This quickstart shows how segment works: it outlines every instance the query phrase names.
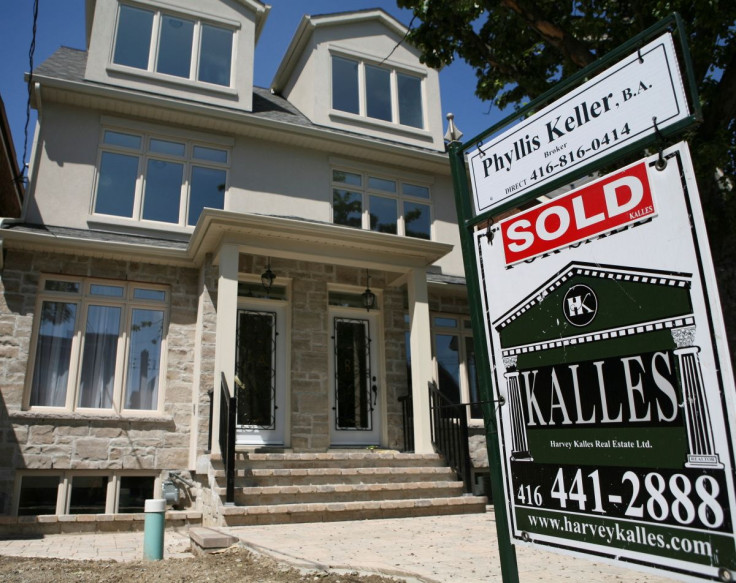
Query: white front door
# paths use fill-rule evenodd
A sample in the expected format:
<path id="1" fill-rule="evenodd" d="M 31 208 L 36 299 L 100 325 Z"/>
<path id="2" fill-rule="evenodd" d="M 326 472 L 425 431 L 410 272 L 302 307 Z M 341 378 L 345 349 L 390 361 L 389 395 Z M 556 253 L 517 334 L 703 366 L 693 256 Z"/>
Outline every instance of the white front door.
<path id="1" fill-rule="evenodd" d="M 269 301 L 269 305 L 259 304 L 241 306 L 237 313 L 237 328 L 235 385 L 237 406 L 236 421 L 236 445 L 283 445 L 285 432 L 286 376 L 287 372 L 285 344 L 286 338 L 285 307 Z"/>
<path id="2" fill-rule="evenodd" d="M 380 444 L 381 418 L 381 401 L 383 397 L 380 385 L 379 356 L 380 339 L 377 316 L 360 310 L 332 310 L 330 317 L 332 350 L 331 355 L 330 427 L 331 433 L 331 442 L 332 446 L 375 445 Z"/>

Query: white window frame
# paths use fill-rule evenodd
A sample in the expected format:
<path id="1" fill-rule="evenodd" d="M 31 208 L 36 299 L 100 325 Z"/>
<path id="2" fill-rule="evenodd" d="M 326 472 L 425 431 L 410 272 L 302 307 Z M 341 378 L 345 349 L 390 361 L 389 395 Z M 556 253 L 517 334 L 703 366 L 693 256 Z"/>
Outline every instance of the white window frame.
<path id="1" fill-rule="evenodd" d="M 192 171 L 193 167 L 221 170 L 225 172 L 225 179 L 223 195 L 223 209 L 227 204 L 232 156 L 232 149 L 230 145 L 202 139 L 185 138 L 178 132 L 166 133 L 133 127 L 106 125 L 101 128 L 98 153 L 89 214 L 97 219 L 130 222 L 169 230 L 173 229 L 192 231 L 197 223 L 189 225 L 188 211 L 191 194 Z M 110 153 L 138 157 L 138 165 L 135 186 L 132 216 L 97 213 L 96 209 L 103 154 Z M 179 217 L 177 223 L 144 219 L 143 214 L 147 169 L 149 160 L 159 160 L 181 164 L 184 166 L 179 198 Z M 105 143 L 105 136 L 107 131 L 139 137 L 142 143 L 137 149 Z M 150 146 L 152 139 L 183 144 L 185 149 L 184 156 L 179 156 L 151 151 Z M 225 152 L 227 161 L 223 163 L 193 157 L 196 146 Z"/>
<path id="2" fill-rule="evenodd" d="M 237 44 L 240 25 L 238 22 L 215 18 L 201 13 L 172 10 L 168 7 L 163 8 L 154 3 L 144 5 L 131 2 L 119 2 L 117 8 L 109 61 L 111 69 L 141 74 L 152 75 L 175 83 L 192 84 L 220 91 L 233 89 L 235 85 Z M 147 68 L 143 69 L 114 62 L 121 10 L 124 6 L 153 13 Z M 158 57 L 161 26 L 162 19 L 166 16 L 194 22 L 189 77 L 184 77 L 158 72 L 156 66 Z M 229 85 L 222 85 L 198 80 L 201 49 L 202 25 L 208 25 L 230 31 L 232 35 L 229 80 Z"/>
<path id="3" fill-rule="evenodd" d="M 399 127 L 405 130 L 424 133 L 428 128 L 427 117 L 426 82 L 426 72 L 413 69 L 393 63 L 388 63 L 350 52 L 340 50 L 330 49 L 330 114 L 339 117 L 359 118 L 363 121 L 368 121 L 372 123 Z M 358 65 L 358 86 L 359 110 L 358 114 L 338 109 L 333 106 L 334 86 L 333 65 L 335 57 L 354 62 Z M 387 121 L 379 118 L 369 117 L 367 113 L 367 93 L 366 66 L 370 66 L 388 71 L 390 75 L 390 86 L 391 120 Z M 422 112 L 422 120 L 421 127 L 400 123 L 398 74 L 416 78 L 420 81 L 420 97 Z"/>
<path id="4" fill-rule="evenodd" d="M 119 471 L 92 470 L 86 471 L 63 470 L 57 471 L 44 471 L 24 470 L 16 473 L 16 478 L 14 487 L 12 511 L 14 516 L 18 517 L 23 477 L 58 477 L 58 482 L 55 515 L 68 515 L 74 477 L 108 477 L 108 482 L 106 488 L 106 500 L 104 514 L 119 514 L 120 490 L 122 477 L 144 477 L 153 479 L 152 495 L 161 489 L 162 481 L 159 473 L 145 470 Z"/>
<path id="5" fill-rule="evenodd" d="M 170 314 L 170 290 L 168 286 L 126 281 L 44 274 L 40 278 L 36 304 L 23 404 L 24 410 L 74 413 L 95 416 L 111 415 L 136 417 L 161 416 L 165 402 L 166 382 L 167 342 Z M 33 381 L 40 332 L 42 307 L 44 302 L 60 302 L 77 305 L 77 312 L 69 359 L 69 367 L 64 406 L 31 405 Z M 86 321 L 89 305 L 119 307 L 121 314 L 116 360 L 112 406 L 108 408 L 90 408 L 78 406 Z M 150 309 L 163 312 L 162 337 L 160 349 L 159 372 L 156 407 L 149 409 L 128 409 L 124 407 L 130 339 L 131 320 L 134 309 Z M 123 288 L 123 298 L 89 294 L 90 286 L 96 284 Z M 44 289 L 47 281 L 78 283 L 80 287 L 79 292 L 51 291 Z M 135 289 L 149 290 L 163 293 L 165 300 L 134 299 Z"/>
<path id="6" fill-rule="evenodd" d="M 429 181 L 416 179 L 412 177 L 404 177 L 346 166 L 332 166 L 330 170 L 330 198 L 331 222 L 343 226 L 350 226 L 335 222 L 334 209 L 334 191 L 337 189 L 360 193 L 362 198 L 361 229 L 366 230 L 371 230 L 370 217 L 370 196 L 376 196 L 396 200 L 397 210 L 397 231 L 396 235 L 410 237 L 406 232 L 406 226 L 404 218 L 404 202 L 421 204 L 427 206 L 429 210 L 429 239 L 423 240 L 434 240 L 434 212 L 432 198 L 432 192 Z M 342 172 L 361 176 L 361 186 L 334 181 L 335 172 Z M 369 178 L 388 181 L 396 183 L 396 193 L 369 187 Z M 428 198 L 406 195 L 401 191 L 404 184 L 428 189 Z M 412 238 L 423 239 L 419 237 Z"/>

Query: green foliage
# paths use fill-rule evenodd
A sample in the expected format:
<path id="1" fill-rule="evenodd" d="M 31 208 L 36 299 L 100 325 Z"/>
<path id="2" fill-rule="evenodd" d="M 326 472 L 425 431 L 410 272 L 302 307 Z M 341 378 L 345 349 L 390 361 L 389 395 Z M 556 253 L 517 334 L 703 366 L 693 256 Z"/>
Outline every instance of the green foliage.
<path id="1" fill-rule="evenodd" d="M 688 30 L 689 42 L 705 120 L 692 137 L 696 147 L 707 145 L 709 165 L 717 167 L 733 179 L 736 166 L 736 143 L 734 139 L 736 112 L 736 3 L 731 0 L 574 0 L 568 6 L 549 0 L 396 0 L 399 6 L 413 10 L 417 24 L 408 39 L 421 50 L 423 62 L 437 68 L 450 63 L 458 56 L 475 68 L 478 80 L 476 94 L 482 99 L 491 101 L 500 108 L 515 107 L 546 92 L 556 83 L 675 11 L 681 14 Z"/>
<path id="2" fill-rule="evenodd" d="M 449 64 L 458 56 L 474 67 L 478 80 L 475 94 L 501 108 L 517 108 L 547 91 L 555 84 L 674 12 L 679 12 L 685 24 L 704 119 L 687 137 L 692 150 L 714 258 L 732 346 L 736 346 L 736 320 L 736 147 L 736 2 L 732 0 L 574 0 L 568 5 L 552 0 L 397 0 L 398 6 L 413 10 L 415 25 L 408 38 L 422 53 L 423 62 L 436 68 Z"/>

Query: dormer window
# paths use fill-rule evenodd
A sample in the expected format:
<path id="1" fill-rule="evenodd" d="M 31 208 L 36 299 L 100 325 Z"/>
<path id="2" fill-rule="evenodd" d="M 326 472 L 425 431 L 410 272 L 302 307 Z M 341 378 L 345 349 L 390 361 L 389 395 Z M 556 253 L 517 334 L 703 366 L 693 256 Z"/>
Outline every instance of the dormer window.
<path id="1" fill-rule="evenodd" d="M 422 78 L 416 75 L 390 68 L 373 64 L 357 59 L 332 55 L 332 109 L 373 119 L 422 129 L 424 125 L 424 119 L 422 99 Z"/>
<path id="2" fill-rule="evenodd" d="M 228 87 L 231 86 L 232 52 L 233 48 L 233 30 L 194 19 L 121 4 L 118 19 L 113 58 L 115 64 L 165 75 Z"/>

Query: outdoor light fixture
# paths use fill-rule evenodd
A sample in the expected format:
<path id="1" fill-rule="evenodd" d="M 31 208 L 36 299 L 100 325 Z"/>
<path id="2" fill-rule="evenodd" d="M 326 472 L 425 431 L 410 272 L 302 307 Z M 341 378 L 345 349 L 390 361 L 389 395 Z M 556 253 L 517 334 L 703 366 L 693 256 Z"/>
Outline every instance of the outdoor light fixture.
<path id="1" fill-rule="evenodd" d="M 272 272 L 270 262 L 270 258 L 268 259 L 266 271 L 261 275 L 261 282 L 267 293 L 269 293 L 276 277 L 276 275 Z"/>
<path id="2" fill-rule="evenodd" d="M 366 290 L 362 293 L 363 305 L 366 309 L 368 311 L 375 307 L 376 303 L 376 296 L 370 289 L 370 276 L 367 272 L 367 285 Z"/>

